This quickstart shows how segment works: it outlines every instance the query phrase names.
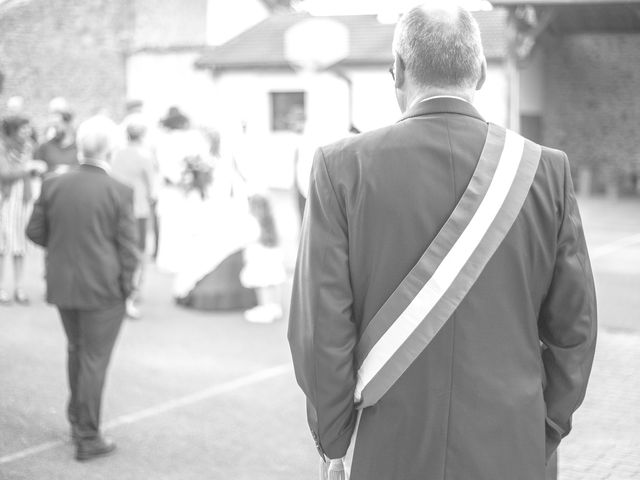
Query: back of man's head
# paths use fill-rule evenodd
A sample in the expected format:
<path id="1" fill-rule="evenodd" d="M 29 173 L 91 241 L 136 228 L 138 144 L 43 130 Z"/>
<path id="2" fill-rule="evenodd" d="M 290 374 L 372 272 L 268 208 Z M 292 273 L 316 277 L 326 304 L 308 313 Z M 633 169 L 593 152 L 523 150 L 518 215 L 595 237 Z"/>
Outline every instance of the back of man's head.
<path id="1" fill-rule="evenodd" d="M 145 120 L 141 113 L 134 113 L 127 116 L 124 120 L 125 127 L 128 140 L 132 142 L 136 142 L 142 140 L 145 134 L 147 129 Z"/>
<path id="2" fill-rule="evenodd" d="M 76 141 L 81 162 L 89 163 L 97 161 L 107 161 L 117 139 L 118 131 L 116 124 L 109 118 L 101 115 L 97 115 L 88 119 L 79 125 L 77 132 Z"/>
<path id="3" fill-rule="evenodd" d="M 407 73 L 418 86 L 425 87 L 464 89 L 475 89 L 481 77 L 484 58 L 479 27 L 476 20 L 469 11 L 449 1 L 431 1 L 412 9 L 401 17 L 396 27 L 393 44 L 394 54 L 400 57 Z"/>

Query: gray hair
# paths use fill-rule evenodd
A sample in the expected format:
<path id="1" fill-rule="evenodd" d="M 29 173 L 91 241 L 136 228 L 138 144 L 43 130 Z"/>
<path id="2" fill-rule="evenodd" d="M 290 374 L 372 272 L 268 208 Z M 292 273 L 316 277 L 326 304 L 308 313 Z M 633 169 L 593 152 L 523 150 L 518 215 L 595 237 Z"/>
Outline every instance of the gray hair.
<path id="1" fill-rule="evenodd" d="M 481 67 L 484 61 L 480 30 L 477 22 L 469 11 L 459 6 L 453 6 L 443 3 L 437 8 L 426 5 L 415 7 L 400 18 L 395 31 L 393 45 L 394 50 L 404 63 L 406 72 L 420 85 L 440 88 L 453 87 L 465 89 L 474 89 L 481 75 Z"/>
<path id="2" fill-rule="evenodd" d="M 105 116 L 98 115 L 85 120 L 78 128 L 76 136 L 76 141 L 81 161 L 104 160 L 114 147 L 116 143 L 118 132 L 117 126 L 112 120 Z"/>

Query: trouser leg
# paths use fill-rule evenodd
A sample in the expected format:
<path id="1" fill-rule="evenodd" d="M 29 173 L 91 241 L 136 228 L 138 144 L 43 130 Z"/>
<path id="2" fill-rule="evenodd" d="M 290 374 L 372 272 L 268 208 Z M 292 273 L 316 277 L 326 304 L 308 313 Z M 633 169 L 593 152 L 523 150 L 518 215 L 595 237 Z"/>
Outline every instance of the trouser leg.
<path id="1" fill-rule="evenodd" d="M 102 396 L 107 370 L 113 348 L 123 321 L 125 310 L 124 304 L 120 304 L 114 307 L 97 311 L 80 311 L 78 323 L 82 340 L 82 348 L 79 360 L 79 367 L 76 398 L 77 426 L 78 435 L 82 439 L 88 439 L 96 437 L 100 431 L 100 419 Z"/>
<path id="2" fill-rule="evenodd" d="M 557 451 L 553 453 L 547 464 L 545 480 L 557 480 L 558 476 L 558 462 Z"/>
<path id="3" fill-rule="evenodd" d="M 78 326 L 78 311 L 76 310 L 59 308 L 59 312 L 63 325 L 67 339 L 67 373 L 70 393 L 67 406 L 67 419 L 73 427 L 77 423 L 76 404 L 80 352 L 82 347 L 81 343 L 80 332 Z"/>
<path id="4" fill-rule="evenodd" d="M 296 196 L 298 207 L 301 223 L 304 216 L 305 207 L 306 205 L 306 198 L 296 187 Z"/>
<path id="5" fill-rule="evenodd" d="M 151 219 L 153 223 L 153 233 L 154 233 L 153 237 L 154 241 L 153 248 L 152 257 L 154 260 L 157 258 L 159 246 L 160 229 L 159 224 L 160 220 L 157 211 L 157 207 L 155 203 L 151 206 Z"/>
<path id="6" fill-rule="evenodd" d="M 134 289 L 130 296 L 131 300 L 138 300 L 144 276 L 145 265 L 146 257 L 145 252 L 146 252 L 148 224 L 148 218 L 137 218 L 138 238 L 138 247 L 141 253 L 141 258 L 133 278 L 133 285 Z"/>

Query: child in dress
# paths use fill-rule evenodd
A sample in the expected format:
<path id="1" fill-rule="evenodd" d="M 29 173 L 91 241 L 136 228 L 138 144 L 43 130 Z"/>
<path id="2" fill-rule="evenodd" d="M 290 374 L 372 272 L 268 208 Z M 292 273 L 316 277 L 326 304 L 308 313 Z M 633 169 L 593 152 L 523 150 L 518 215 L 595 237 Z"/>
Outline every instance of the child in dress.
<path id="1" fill-rule="evenodd" d="M 246 311 L 244 316 L 247 321 L 255 323 L 270 323 L 281 318 L 283 313 L 281 303 L 281 286 L 286 278 L 282 251 L 278 244 L 278 236 L 270 203 L 266 196 L 260 194 L 249 197 L 249 204 L 251 215 L 255 218 L 260 229 L 260 234 L 257 242 L 247 247 L 244 253 L 245 265 L 240 275 L 241 282 L 247 288 L 253 288 L 257 289 L 258 306 Z"/>

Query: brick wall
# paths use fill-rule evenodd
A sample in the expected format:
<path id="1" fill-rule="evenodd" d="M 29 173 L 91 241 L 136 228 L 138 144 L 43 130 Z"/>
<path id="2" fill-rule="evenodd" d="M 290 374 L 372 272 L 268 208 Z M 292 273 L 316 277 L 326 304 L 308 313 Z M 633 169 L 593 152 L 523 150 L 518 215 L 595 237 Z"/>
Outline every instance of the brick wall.
<path id="1" fill-rule="evenodd" d="M 124 53 L 131 42 L 133 15 L 131 4 L 128 0 L 32 0 L 15 3 L 12 8 L 0 7 L 0 69 L 6 76 L 4 90 L 0 96 L 0 109 L 4 108 L 7 98 L 16 94 L 24 97 L 26 111 L 39 127 L 44 123 L 48 103 L 52 97 L 61 96 L 67 98 L 76 112 L 79 119 L 85 118 L 104 108 L 115 117 L 120 116 L 125 96 L 125 68 Z"/>
<path id="2" fill-rule="evenodd" d="M 597 183 L 607 182 L 603 177 L 610 174 L 604 166 L 613 166 L 617 172 L 629 172 L 640 160 L 640 34 L 583 34 L 548 37 L 545 42 L 545 101 L 543 117 L 543 132 L 545 144 L 563 149 L 568 153 L 574 172 L 581 167 L 592 168 Z"/>

